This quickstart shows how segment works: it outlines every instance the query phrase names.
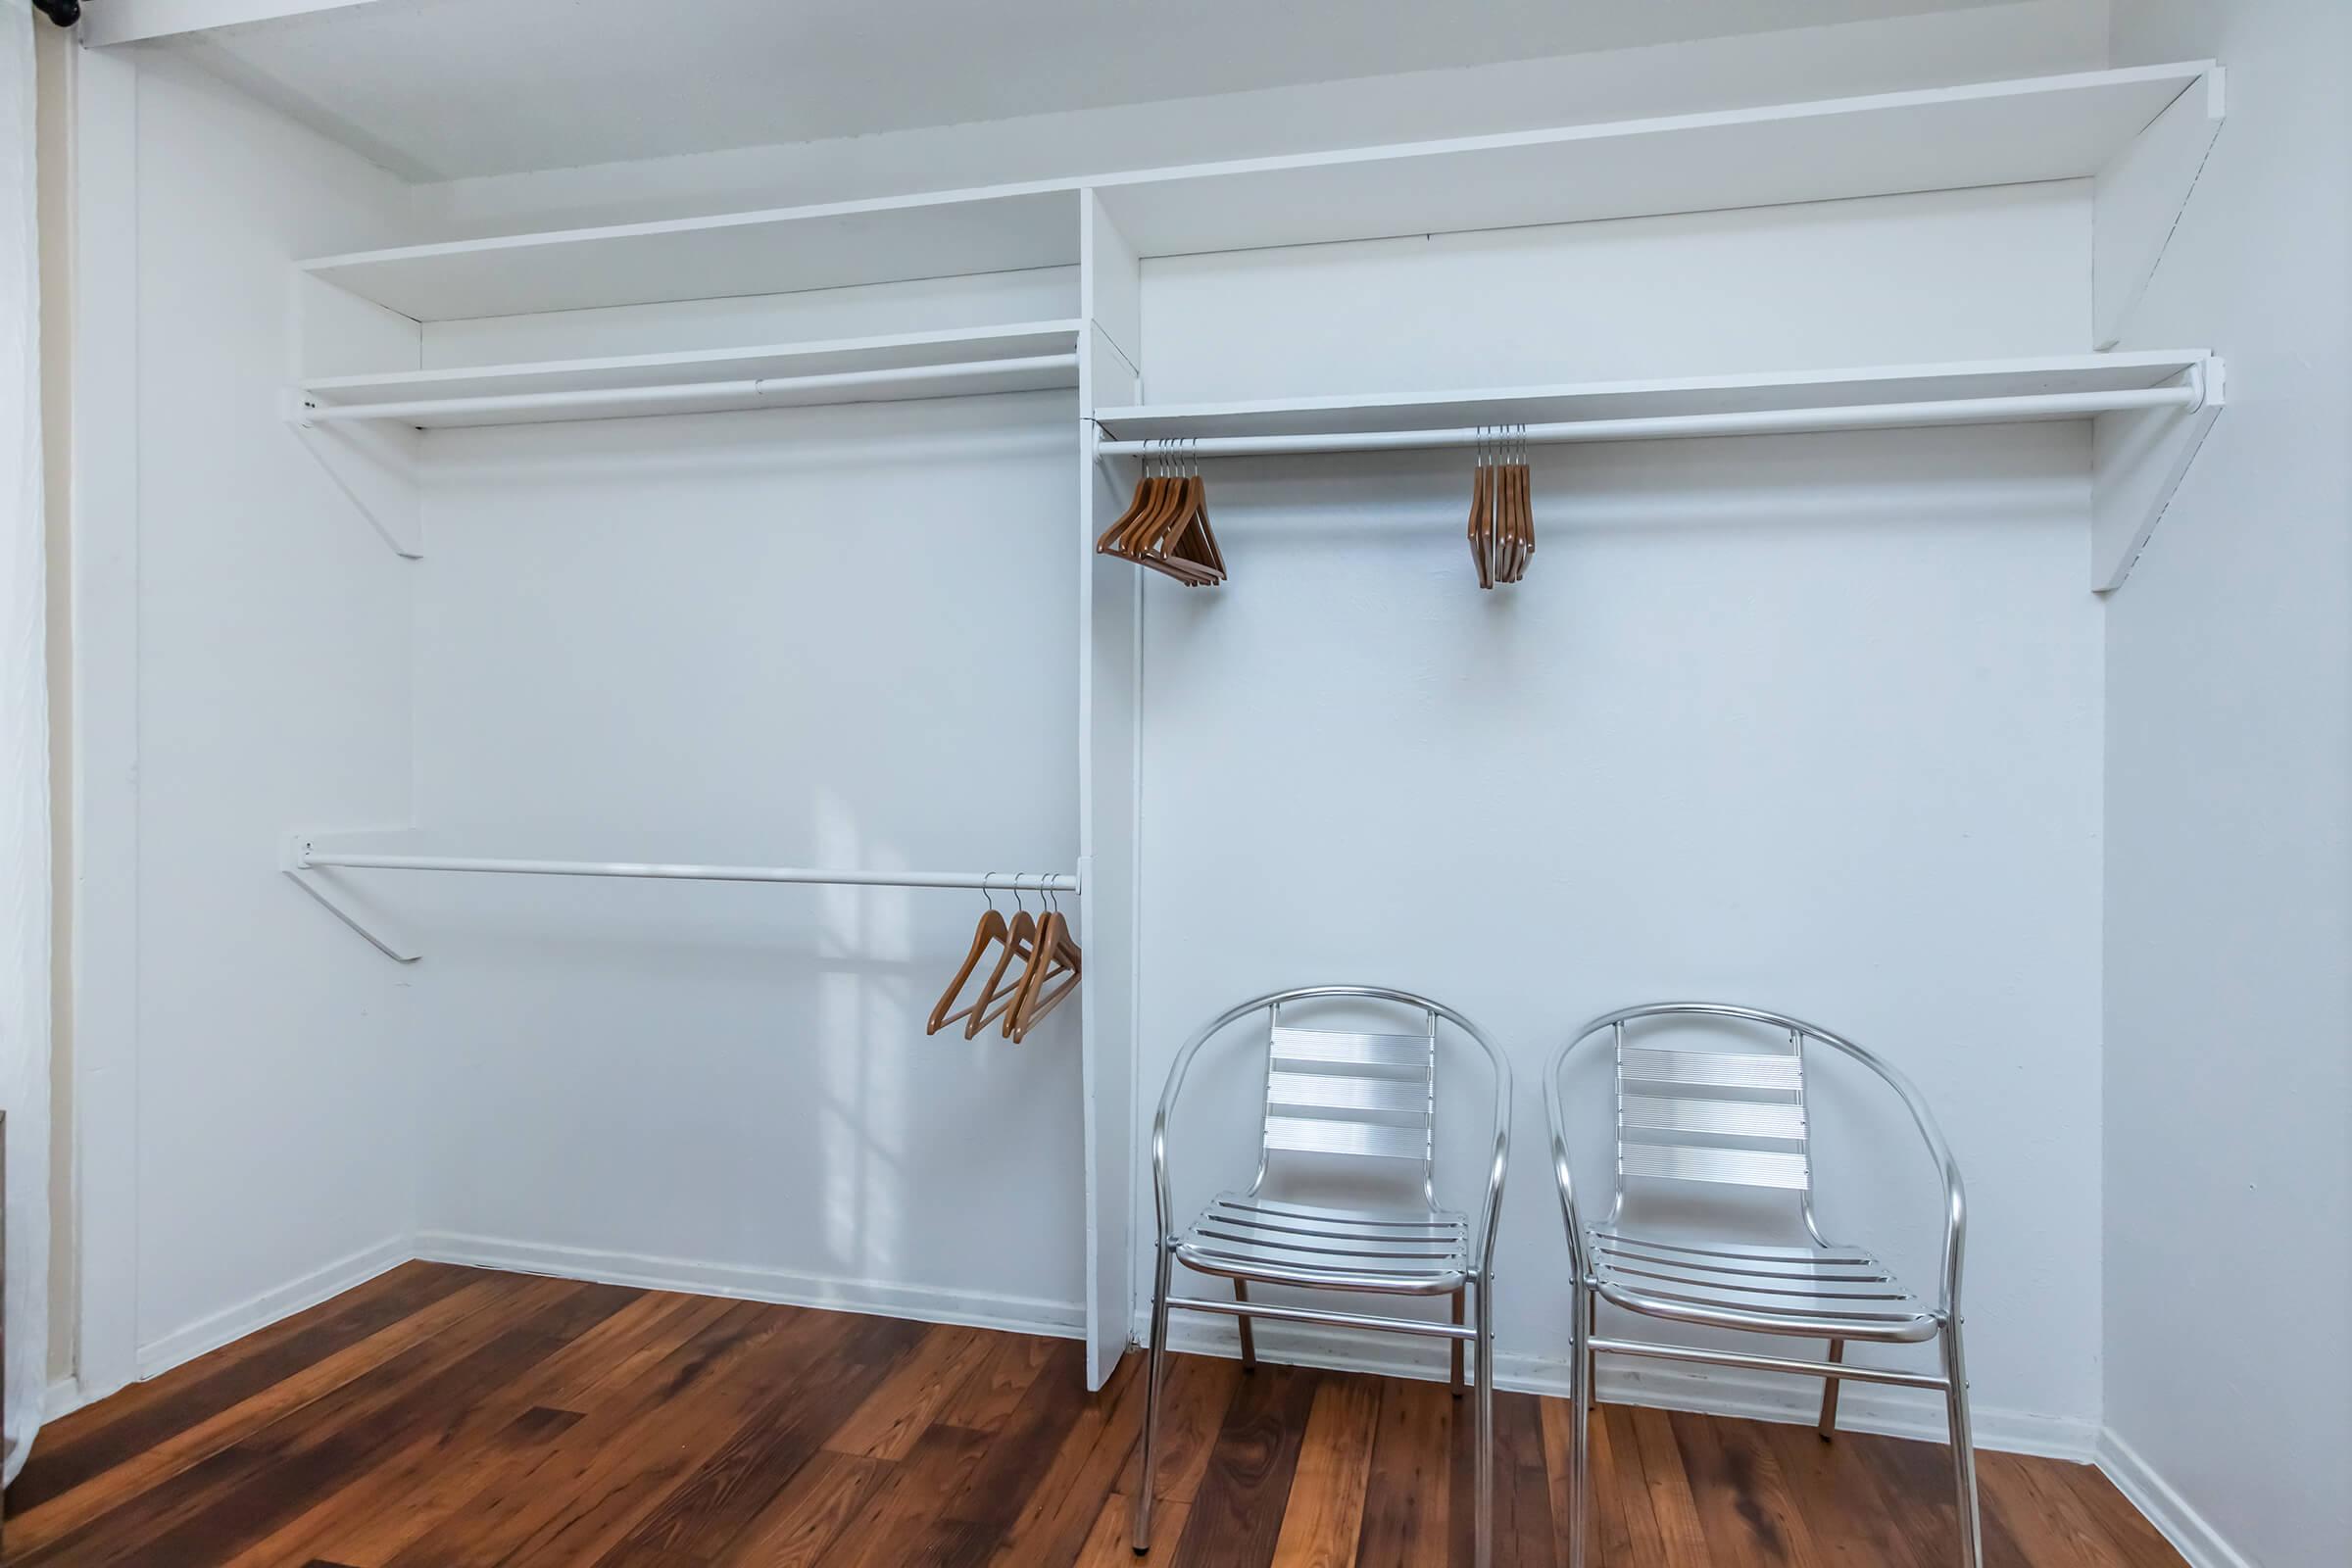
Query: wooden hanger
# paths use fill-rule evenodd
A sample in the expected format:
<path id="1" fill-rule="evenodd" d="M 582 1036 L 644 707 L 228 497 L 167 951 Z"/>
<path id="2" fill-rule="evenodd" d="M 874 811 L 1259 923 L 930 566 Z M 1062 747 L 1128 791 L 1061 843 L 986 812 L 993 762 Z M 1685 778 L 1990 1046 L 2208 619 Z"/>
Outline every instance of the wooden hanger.
<path id="1" fill-rule="evenodd" d="M 1226 575 L 1225 564 L 1209 523 L 1204 476 L 1196 468 L 1187 481 L 1190 494 L 1190 515 L 1187 525 L 1175 542 L 1174 553 L 1198 562 L 1214 572 L 1216 581 L 1222 581 Z"/>
<path id="2" fill-rule="evenodd" d="M 1023 906 L 1008 922 L 1006 941 L 965 1025 L 965 1039 L 973 1039 L 990 1024 L 998 1022 L 1011 1006 L 1037 952 L 1037 921 Z M 1023 967 L 1006 981 L 1007 970 L 1016 956 L 1022 960 Z"/>
<path id="3" fill-rule="evenodd" d="M 1170 504 L 1172 478 L 1155 467 L 1156 458 L 1148 454 L 1133 499 L 1126 511 L 1097 541 L 1098 552 L 1148 564 L 1140 556 L 1140 539 L 1156 526 L 1156 520 Z"/>
<path id="4" fill-rule="evenodd" d="M 1025 1039 L 1032 1028 L 1077 987 L 1081 980 L 1082 955 L 1070 936 L 1067 921 L 1057 910 L 1052 910 L 1041 923 L 1036 957 L 1032 960 L 1004 1026 L 1005 1033 L 1017 1043 Z"/>
<path id="5" fill-rule="evenodd" d="M 1525 426 L 1521 425 L 1515 442 L 1514 461 L 1512 466 L 1514 504 L 1512 513 L 1514 541 L 1511 553 L 1509 581 L 1516 583 L 1523 579 L 1535 547 L 1535 536 L 1532 510 L 1532 474 L 1525 436 Z"/>
<path id="6" fill-rule="evenodd" d="M 1184 479 L 1172 473 L 1164 473 L 1158 478 L 1153 505 L 1122 534 L 1117 552 L 1126 559 L 1190 583 L 1201 574 L 1196 566 L 1169 562 L 1159 551 L 1160 541 L 1182 521 L 1189 503 L 1189 487 Z"/>
<path id="7" fill-rule="evenodd" d="M 1502 504 L 1498 510 L 1496 577 L 1499 583 L 1514 583 L 1519 580 L 1519 552 L 1522 467 L 1515 462 L 1516 454 L 1506 433 L 1504 439 L 1503 464 L 1500 469 Z"/>
<path id="8" fill-rule="evenodd" d="M 1224 563 L 1207 522 L 1204 484 L 1197 472 L 1183 475 L 1153 467 L 1170 460 L 1155 454 L 1146 460 L 1145 471 L 1129 508 L 1097 541 L 1098 552 L 1116 556 L 1160 572 L 1190 586 L 1209 585 L 1225 580 Z"/>
<path id="9" fill-rule="evenodd" d="M 1489 462 L 1483 432 L 1475 466 L 1467 537 L 1480 587 L 1490 591 L 1494 585 L 1489 531 L 1492 509 L 1492 484 L 1493 468 Z"/>
<path id="10" fill-rule="evenodd" d="M 950 1010 L 992 944 L 1006 944 L 1010 935 L 1005 920 L 990 900 L 986 910 L 977 922 L 972 942 L 966 956 L 930 1013 L 925 1033 L 934 1036 L 947 1026 L 975 1012 L 986 999 L 985 988 L 981 1000 L 957 1010 Z"/>
<path id="11" fill-rule="evenodd" d="M 1147 456 L 1143 472 L 1130 503 L 1125 512 L 1104 530 L 1095 544 L 1099 554 L 1122 554 L 1118 543 L 1141 515 L 1158 503 L 1160 480 L 1152 467 L 1152 460 Z"/>
<path id="12" fill-rule="evenodd" d="M 1467 536 L 1482 590 L 1522 580 L 1535 544 L 1532 511 L 1532 484 L 1523 435 L 1498 433 L 1490 440 L 1483 432 L 1476 465 Z"/>
<path id="13" fill-rule="evenodd" d="M 1209 585 L 1222 580 L 1225 574 L 1211 534 L 1207 533 L 1204 482 L 1197 471 L 1175 475 L 1169 481 L 1168 501 L 1148 529 L 1138 529 L 1135 560 L 1194 586 Z"/>

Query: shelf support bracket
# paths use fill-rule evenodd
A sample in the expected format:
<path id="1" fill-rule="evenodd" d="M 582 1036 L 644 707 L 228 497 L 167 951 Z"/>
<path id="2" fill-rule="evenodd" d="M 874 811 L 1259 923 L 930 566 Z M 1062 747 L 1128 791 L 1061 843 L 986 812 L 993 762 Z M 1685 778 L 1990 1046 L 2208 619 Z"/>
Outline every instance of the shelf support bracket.
<path id="1" fill-rule="evenodd" d="M 2091 538 L 2094 593 L 2110 593 L 2121 586 L 2156 529 L 2225 404 L 2225 367 L 2219 359 L 2208 359 L 2185 372 L 2185 381 L 2200 392 L 2196 401 L 2188 406 L 2104 413 L 2094 418 L 2092 440 L 2093 509 Z"/>
<path id="2" fill-rule="evenodd" d="M 415 944 L 390 923 L 355 904 L 348 889 L 324 871 L 309 864 L 315 835 L 297 831 L 286 839 L 281 856 L 281 870 L 299 887 L 345 925 L 392 960 L 405 964 L 416 962 L 421 956 Z"/>
<path id="3" fill-rule="evenodd" d="M 413 477 L 416 432 L 365 432 L 348 425 L 338 429 L 319 425 L 309 416 L 317 405 L 301 391 L 288 394 L 285 416 L 296 437 L 350 503 L 400 558 L 420 560 L 423 554 L 418 500 Z"/>
<path id="4" fill-rule="evenodd" d="M 2116 348 L 2148 288 L 2200 175 L 2224 120 L 2224 69 L 2216 65 L 2194 81 L 2095 176 L 2093 187 L 2093 342 L 2100 351 Z"/>

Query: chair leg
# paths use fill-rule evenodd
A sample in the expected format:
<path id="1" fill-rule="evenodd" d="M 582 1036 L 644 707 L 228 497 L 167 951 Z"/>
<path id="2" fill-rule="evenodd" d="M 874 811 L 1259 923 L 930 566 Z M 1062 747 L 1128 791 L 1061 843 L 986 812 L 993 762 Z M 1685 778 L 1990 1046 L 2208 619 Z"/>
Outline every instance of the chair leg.
<path id="1" fill-rule="evenodd" d="M 1131 1546 L 1138 1556 L 1148 1553 L 1153 1490 L 1155 1485 L 1154 1454 L 1157 1410 L 1161 1399 L 1166 1348 L 1171 1254 L 1164 1240 L 1159 1247 L 1147 1354 L 1148 1358 L 1146 1407 L 1141 1445 L 1140 1471 L 1132 1505 Z"/>
<path id="2" fill-rule="evenodd" d="M 1494 1322 L 1491 1280 L 1482 1277 L 1477 1283 L 1476 1409 L 1476 1481 L 1474 1568 L 1491 1568 L 1493 1557 L 1494 1459 L 1493 1451 Z"/>
<path id="3" fill-rule="evenodd" d="M 1452 1396 L 1458 1400 L 1464 1391 L 1464 1368 L 1465 1347 L 1462 1339 L 1456 1338 L 1451 1342 L 1449 1385 Z M 1458 1328 L 1465 1323 L 1465 1288 L 1455 1292 L 1452 1297 L 1451 1323 Z"/>
<path id="4" fill-rule="evenodd" d="M 1587 1295 L 1580 1287 L 1572 1299 L 1572 1405 L 1567 1512 L 1569 1547 L 1568 1568 L 1584 1568 L 1591 1505 L 1589 1468 L 1590 1425 L 1594 1393 L 1592 1372 L 1597 1354 L 1591 1348 L 1592 1333 Z"/>
<path id="5" fill-rule="evenodd" d="M 1592 1392 L 1592 1402 L 1597 1402 L 1597 1352 L 1589 1348 L 1592 1341 L 1597 1338 L 1597 1293 L 1587 1293 L 1582 1321 L 1586 1349 L 1581 1373 Z"/>
<path id="6" fill-rule="evenodd" d="M 1956 1483 L 1958 1527 L 1961 1539 L 1960 1562 L 1963 1568 L 1981 1568 L 1983 1557 L 1982 1532 L 1968 1389 L 1959 1321 L 1956 1316 L 1945 1324 L 1943 1332 L 1943 1357 L 1947 1388 L 1947 1405 Z"/>
<path id="7" fill-rule="evenodd" d="M 1254 1371 L 1257 1363 L 1251 1318 L 1244 1314 L 1238 1318 L 1242 1366 L 1246 1373 Z M 1232 1282 L 1236 1302 L 1248 1303 L 1247 1282 L 1237 1277 Z"/>
<path id="8" fill-rule="evenodd" d="M 1824 1379 L 1824 1388 L 1818 1423 L 1819 1436 L 1826 1441 L 1832 1438 L 1836 1429 L 1836 1421 L 1841 1378 L 1829 1377 Z M 1842 1361 L 1844 1343 L 1841 1339 L 1831 1339 L 1826 1359 L 1834 1365 Z"/>

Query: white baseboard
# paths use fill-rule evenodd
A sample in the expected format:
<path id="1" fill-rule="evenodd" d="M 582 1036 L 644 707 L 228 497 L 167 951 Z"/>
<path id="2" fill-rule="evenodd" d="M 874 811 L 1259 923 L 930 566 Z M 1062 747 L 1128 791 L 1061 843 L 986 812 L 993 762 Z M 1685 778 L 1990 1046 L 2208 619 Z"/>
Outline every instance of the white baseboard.
<path id="1" fill-rule="evenodd" d="M 2192 1568 L 2256 1568 L 2252 1561 L 2237 1551 L 2134 1449 L 2110 1428 L 2101 1433 L 2093 1461 L 2127 1498 L 2179 1550 Z"/>
<path id="2" fill-rule="evenodd" d="M 172 1332 L 139 1348 L 136 1374 L 143 1381 L 347 1291 L 411 1259 L 414 1253 L 407 1236 L 391 1238 L 329 1263 L 310 1273 Z"/>
<path id="3" fill-rule="evenodd" d="M 1036 1298 L 876 1282 L 797 1272 L 430 1231 L 416 1238 L 414 1255 L 426 1260 L 644 1288 L 764 1301 L 1063 1338 L 1084 1337 L 1083 1303 Z"/>
<path id="4" fill-rule="evenodd" d="M 1818 1380 L 1736 1369 L 1663 1363 L 1630 1364 L 1628 1358 L 1603 1356 L 1596 1393 L 1603 1401 L 1810 1426 L 1817 1417 L 1821 1387 Z M 1446 1376 L 1447 1350 L 1437 1342 L 1317 1325 L 1259 1323 L 1256 1332 L 1260 1354 L 1271 1360 L 1348 1371 L 1429 1379 Z M 2091 1420 L 1978 1405 L 1972 1411 L 1976 1443 L 1982 1448 L 2089 1463 L 2099 1444 L 2099 1427 Z M 1932 1392 L 1848 1382 L 1840 1396 L 1839 1423 L 1850 1430 L 1942 1443 L 1948 1435 L 1941 1397 Z M 1543 1356 L 1497 1354 L 1494 1378 L 1498 1389 L 1563 1397 L 1572 1393 L 1568 1363 Z M 1181 1314 L 1171 1321 L 1171 1347 L 1176 1350 L 1232 1357 L 1239 1354 L 1238 1334 L 1232 1325 Z M 1147 1325 L 1140 1316 L 1134 1328 L 1139 1342 Z"/>
<path id="5" fill-rule="evenodd" d="M 80 1382 L 75 1375 L 68 1374 L 50 1383 L 45 1393 L 42 1416 L 43 1421 L 54 1421 L 79 1408 L 86 1402 Z"/>

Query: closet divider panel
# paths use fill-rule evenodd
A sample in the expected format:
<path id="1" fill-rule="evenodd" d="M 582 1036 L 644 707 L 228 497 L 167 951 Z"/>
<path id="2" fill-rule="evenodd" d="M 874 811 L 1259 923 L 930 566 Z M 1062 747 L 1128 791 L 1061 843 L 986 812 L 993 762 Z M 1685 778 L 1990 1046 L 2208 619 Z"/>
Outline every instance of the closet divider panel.
<path id="1" fill-rule="evenodd" d="M 1097 464 L 1091 410 L 1134 394 L 1140 385 L 1140 262 L 1090 192 L 1083 207 L 1082 288 L 1085 318 L 1075 551 L 1081 582 L 1081 854 L 1086 982 L 1082 990 L 1086 1121 L 1088 1366 L 1090 1386 L 1102 1387 L 1131 1341 L 1133 1311 L 1129 1270 L 1135 1243 L 1132 1208 L 1137 1150 L 1136 1016 L 1140 979 L 1138 852 L 1141 810 L 1137 766 L 1142 725 L 1141 573 L 1128 564 L 1096 555 L 1092 542 L 1127 505 L 1136 464 Z"/>

